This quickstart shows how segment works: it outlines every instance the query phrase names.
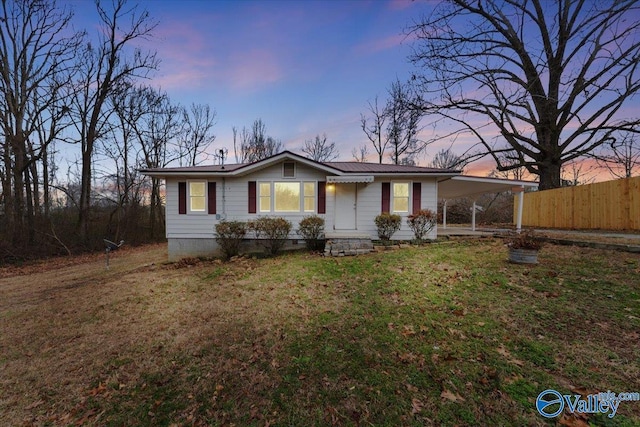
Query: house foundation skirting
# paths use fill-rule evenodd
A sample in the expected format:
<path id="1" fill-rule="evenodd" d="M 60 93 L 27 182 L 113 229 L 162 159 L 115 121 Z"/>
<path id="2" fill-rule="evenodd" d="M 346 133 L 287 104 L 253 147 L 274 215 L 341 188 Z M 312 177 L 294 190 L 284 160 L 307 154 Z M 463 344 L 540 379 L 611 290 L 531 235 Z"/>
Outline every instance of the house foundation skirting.
<path id="1" fill-rule="evenodd" d="M 359 236 L 354 236 L 334 237 L 326 236 L 325 249 L 324 256 L 349 256 L 366 254 L 374 250 L 371 237 Z"/>
<path id="2" fill-rule="evenodd" d="M 214 237 L 208 238 L 168 238 L 168 262 L 176 262 L 183 258 L 198 257 L 207 258 L 222 257 L 223 253 Z M 244 239 L 241 244 L 239 251 L 241 255 L 246 255 L 259 254 L 264 252 L 264 248 L 260 241 L 255 239 Z M 284 251 L 304 249 L 304 240 L 298 239 L 288 239 L 282 249 Z"/>

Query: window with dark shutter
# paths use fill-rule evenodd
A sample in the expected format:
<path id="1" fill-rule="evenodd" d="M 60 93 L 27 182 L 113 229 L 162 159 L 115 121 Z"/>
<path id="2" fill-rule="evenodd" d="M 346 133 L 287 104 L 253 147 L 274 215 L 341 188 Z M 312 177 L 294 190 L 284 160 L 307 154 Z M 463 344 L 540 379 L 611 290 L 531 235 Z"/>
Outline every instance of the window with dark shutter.
<path id="1" fill-rule="evenodd" d="M 391 187 L 391 183 L 389 182 L 383 182 L 382 185 L 382 204 L 381 208 L 382 212 L 390 212 L 390 207 Z"/>
<path id="2" fill-rule="evenodd" d="M 256 213 L 257 198 L 256 189 L 256 181 L 249 181 L 248 184 L 248 213 Z"/>
<path id="3" fill-rule="evenodd" d="M 208 182 L 208 213 L 211 214 L 216 214 L 216 182 Z"/>
<path id="4" fill-rule="evenodd" d="M 178 208 L 179 214 L 186 214 L 187 210 L 187 202 L 186 197 L 187 199 L 186 190 L 186 182 L 179 182 L 178 185 Z"/>
<path id="5" fill-rule="evenodd" d="M 317 213 L 320 214 L 325 214 L 326 212 L 326 182 L 318 182 L 318 186 L 317 207 Z"/>
<path id="6" fill-rule="evenodd" d="M 413 183 L 412 200 L 412 204 L 413 206 L 412 211 L 414 214 L 418 212 L 421 208 L 421 183 L 419 182 L 415 182 Z"/>

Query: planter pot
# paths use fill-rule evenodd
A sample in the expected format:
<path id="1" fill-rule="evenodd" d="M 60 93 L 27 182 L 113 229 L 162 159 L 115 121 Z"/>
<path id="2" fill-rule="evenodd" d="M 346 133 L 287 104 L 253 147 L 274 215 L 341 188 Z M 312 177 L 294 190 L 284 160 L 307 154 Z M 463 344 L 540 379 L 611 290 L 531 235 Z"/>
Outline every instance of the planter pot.
<path id="1" fill-rule="evenodd" d="M 534 249 L 519 249 L 509 248 L 509 261 L 514 263 L 523 264 L 537 264 L 538 250 Z"/>

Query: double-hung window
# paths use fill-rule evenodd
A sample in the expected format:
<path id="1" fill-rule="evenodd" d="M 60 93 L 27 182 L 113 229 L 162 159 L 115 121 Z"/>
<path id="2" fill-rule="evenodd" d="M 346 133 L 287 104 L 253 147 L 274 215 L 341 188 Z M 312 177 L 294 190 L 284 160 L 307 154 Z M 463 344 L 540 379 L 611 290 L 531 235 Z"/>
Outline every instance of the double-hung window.
<path id="1" fill-rule="evenodd" d="M 304 182 L 303 185 L 304 201 L 303 212 L 314 212 L 316 205 L 316 182 Z"/>
<path id="2" fill-rule="evenodd" d="M 185 181 L 177 183 L 178 197 L 178 214 L 182 215 L 187 214 L 216 214 L 216 181 L 195 181 Z"/>
<path id="3" fill-rule="evenodd" d="M 409 183 L 405 182 L 394 182 L 393 185 L 393 206 L 392 208 L 394 213 L 409 213 Z"/>
<path id="4" fill-rule="evenodd" d="M 271 212 L 271 183 L 267 182 L 261 182 L 259 186 L 259 208 L 260 212 Z"/>
<path id="5" fill-rule="evenodd" d="M 200 212 L 205 213 L 207 205 L 206 200 L 206 187 L 207 183 L 204 181 L 189 181 L 189 212 Z"/>

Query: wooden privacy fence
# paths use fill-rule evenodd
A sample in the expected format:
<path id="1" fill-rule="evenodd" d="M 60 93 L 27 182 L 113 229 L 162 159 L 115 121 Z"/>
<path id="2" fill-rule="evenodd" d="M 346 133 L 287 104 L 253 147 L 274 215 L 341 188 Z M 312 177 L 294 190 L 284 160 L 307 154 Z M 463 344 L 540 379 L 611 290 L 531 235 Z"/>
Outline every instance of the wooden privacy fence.
<path id="1" fill-rule="evenodd" d="M 534 192 L 525 193 L 522 220 L 522 225 L 536 227 L 582 229 L 640 230 L 640 177 L 629 178 L 584 185 Z M 514 209 L 514 219 L 518 213 Z"/>

